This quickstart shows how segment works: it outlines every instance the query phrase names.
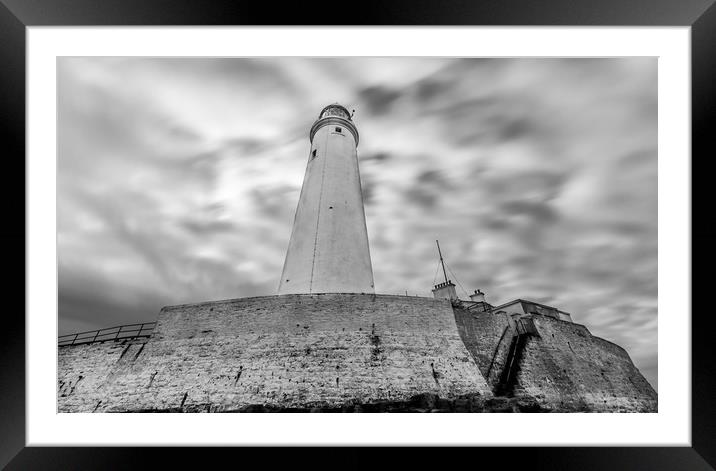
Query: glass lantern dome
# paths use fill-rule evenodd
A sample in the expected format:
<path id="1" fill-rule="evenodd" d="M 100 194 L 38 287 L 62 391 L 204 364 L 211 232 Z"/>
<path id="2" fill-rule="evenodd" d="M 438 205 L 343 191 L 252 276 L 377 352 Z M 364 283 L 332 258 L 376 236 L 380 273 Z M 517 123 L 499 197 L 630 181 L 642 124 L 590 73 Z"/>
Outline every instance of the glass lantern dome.
<path id="1" fill-rule="evenodd" d="M 351 116 L 348 110 L 344 107 L 336 103 L 327 106 L 321 111 L 319 115 L 319 119 L 333 116 L 345 119 L 347 120 L 351 120 Z"/>

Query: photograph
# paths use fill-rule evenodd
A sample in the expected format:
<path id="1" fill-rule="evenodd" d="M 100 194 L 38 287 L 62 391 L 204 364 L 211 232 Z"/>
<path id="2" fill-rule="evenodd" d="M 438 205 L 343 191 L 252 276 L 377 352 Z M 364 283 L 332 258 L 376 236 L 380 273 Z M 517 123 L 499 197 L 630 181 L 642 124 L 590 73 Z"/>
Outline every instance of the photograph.
<path id="1" fill-rule="evenodd" d="M 57 56 L 57 282 L 58 288 L 57 413 L 171 412 L 176 413 L 262 412 L 411 413 L 658 413 L 658 57 L 207 57 Z"/>

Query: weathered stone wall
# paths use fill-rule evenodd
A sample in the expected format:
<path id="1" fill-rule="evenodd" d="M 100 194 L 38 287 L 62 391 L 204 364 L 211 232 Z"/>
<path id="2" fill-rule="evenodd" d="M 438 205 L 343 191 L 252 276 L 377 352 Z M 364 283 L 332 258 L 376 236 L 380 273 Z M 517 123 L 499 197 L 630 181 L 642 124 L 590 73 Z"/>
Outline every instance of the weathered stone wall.
<path id="1" fill-rule="evenodd" d="M 533 314 L 533 320 L 539 332 L 539 337 L 529 337 L 520 364 L 514 394 L 533 397 L 552 408 L 564 408 L 595 411 L 657 411 L 657 394 L 634 365 L 624 349 L 612 343 L 592 335 L 584 326 Z"/>
<path id="2" fill-rule="evenodd" d="M 459 333 L 464 343 L 478 365 L 483 376 L 494 391 L 506 361 L 514 331 L 508 323 L 506 313 L 475 312 L 464 309 L 455 308 L 454 313 Z"/>
<path id="3" fill-rule="evenodd" d="M 535 403 L 542 410 L 567 411 L 657 411 L 657 394 L 633 364 L 627 352 L 617 345 L 592 335 L 585 326 L 540 315 L 531 315 L 539 336 L 527 336 L 517 362 L 513 365 L 514 385 L 510 387 L 509 395 Z M 455 307 L 454 313 L 461 337 L 493 391 L 499 394 L 502 373 L 505 368 L 514 331 L 508 324 L 506 314 L 476 313 Z"/>
<path id="4" fill-rule="evenodd" d="M 58 411 L 163 411 L 308 410 L 417 411 L 422 410 L 467 411 L 657 411 L 657 395 L 620 346 L 594 336 L 584 326 L 538 315 L 531 316 L 539 335 L 526 337 L 505 397 L 491 399 L 492 391 L 505 390 L 504 373 L 514 332 L 504 314 L 478 313 L 451 308 L 449 301 L 399 296 L 331 294 L 323 295 L 293 295 L 251 298 L 168 307 L 162 310 L 151 340 L 118 341 L 59 348 Z"/>
<path id="5" fill-rule="evenodd" d="M 445 300 L 399 296 L 336 294 L 320 295 L 291 295 L 250 298 L 162 308 L 153 336 L 144 344 L 124 344 L 117 342 L 59 348 L 60 381 L 75 387 L 58 391 L 58 411 L 226 411 L 256 408 L 304 409 L 314 407 L 328 409 L 354 404 L 414 402 L 415 397 L 436 396 L 445 400 L 468 400 L 473 405 L 492 395 L 474 360 L 460 339 L 450 303 Z"/>
<path id="6" fill-rule="evenodd" d="M 98 343 L 59 347 L 58 358 L 58 411 L 91 411 L 96 407 L 101 398 L 92 405 L 92 401 L 88 402 L 88 396 L 95 397 L 94 393 L 103 390 L 107 381 L 111 381 L 113 377 L 125 371 L 133 365 L 137 357 L 142 351 L 147 339 L 109 341 Z"/>

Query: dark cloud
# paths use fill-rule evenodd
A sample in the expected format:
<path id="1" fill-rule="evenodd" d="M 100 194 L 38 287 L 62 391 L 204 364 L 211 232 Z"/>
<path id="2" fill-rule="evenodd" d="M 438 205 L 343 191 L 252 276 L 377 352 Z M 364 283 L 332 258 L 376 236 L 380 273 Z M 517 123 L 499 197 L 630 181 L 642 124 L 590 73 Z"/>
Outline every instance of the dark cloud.
<path id="1" fill-rule="evenodd" d="M 425 209 L 431 209 L 436 206 L 440 196 L 438 193 L 431 189 L 418 185 L 414 185 L 406 190 L 404 196 L 408 203 L 416 205 Z"/>
<path id="2" fill-rule="evenodd" d="M 204 235 L 210 235 L 218 233 L 224 233 L 238 230 L 235 224 L 228 221 L 222 221 L 212 220 L 204 221 L 193 219 L 187 219 L 182 222 L 182 226 L 195 235 L 199 236 Z"/>
<path id="3" fill-rule="evenodd" d="M 446 188 L 450 186 L 446 179 L 443 173 L 437 170 L 427 170 L 420 173 L 417 178 L 417 183 L 421 185 L 428 185 L 433 186 L 439 188 Z"/>
<path id="4" fill-rule="evenodd" d="M 99 273 L 95 272 L 72 270 L 60 264 L 58 276 L 59 335 L 71 333 L 67 326 L 72 326 L 74 321 L 81 321 L 90 329 L 131 323 L 151 321 L 163 306 L 172 301 L 171 297 L 161 295 L 154 290 L 128 286 L 127 280 L 108 279 Z M 125 295 L 131 291 L 131 296 Z"/>
<path id="5" fill-rule="evenodd" d="M 379 152 L 371 154 L 366 156 L 362 155 L 359 156 L 359 160 L 362 162 L 366 162 L 375 161 L 380 163 L 386 161 L 391 158 L 389 153 L 383 152 Z"/>
<path id="6" fill-rule="evenodd" d="M 510 119 L 506 119 L 499 130 L 497 134 L 498 139 L 510 140 L 514 139 L 518 139 L 534 133 L 537 127 L 529 120 L 523 117 L 513 117 Z"/>
<path id="7" fill-rule="evenodd" d="M 363 173 L 361 176 L 361 187 L 363 202 L 365 206 L 374 204 L 375 200 L 375 194 L 376 184 L 372 177 L 367 173 Z"/>
<path id="8" fill-rule="evenodd" d="M 228 140 L 224 143 L 224 148 L 227 149 L 235 150 L 240 157 L 251 157 L 263 150 L 271 147 L 271 141 L 248 137 L 240 138 Z"/>
<path id="9" fill-rule="evenodd" d="M 383 115 L 389 111 L 393 103 L 400 97 L 401 93 L 397 90 L 393 90 L 380 86 L 370 86 L 359 91 L 359 100 L 367 106 L 369 112 L 376 115 Z"/>
<path id="10" fill-rule="evenodd" d="M 415 84 L 415 93 L 418 100 L 422 103 L 426 104 L 437 98 L 443 92 L 450 87 L 451 83 L 446 81 L 440 81 L 430 77 L 419 81 Z"/>
<path id="11" fill-rule="evenodd" d="M 499 211 L 506 216 L 514 215 L 519 216 L 526 216 L 532 219 L 539 224 L 552 224 L 556 220 L 558 216 L 555 210 L 547 202 L 519 200 L 505 202 L 499 206 Z"/>
<path id="12" fill-rule="evenodd" d="M 475 222 L 476 222 L 478 226 L 483 227 L 491 231 L 498 232 L 503 231 L 509 229 L 511 225 L 509 221 L 503 217 L 498 215 L 499 216 L 487 216 L 479 218 L 475 218 Z"/>
<path id="13" fill-rule="evenodd" d="M 214 86 L 243 87 L 249 82 L 255 90 L 275 92 L 278 88 L 286 90 L 295 90 L 295 84 L 285 75 L 280 67 L 274 61 L 261 58 L 247 58 L 240 60 L 227 60 L 223 58 L 197 58 L 190 60 L 183 58 L 163 58 L 160 62 L 155 59 L 135 59 L 138 67 L 143 67 L 155 68 L 159 75 L 169 80 L 194 80 L 199 81 L 205 86 Z M 253 109 L 245 107 L 245 112 L 250 113 Z"/>
<path id="14" fill-rule="evenodd" d="M 406 189 L 404 193 L 405 199 L 411 204 L 417 205 L 420 210 L 429 210 L 435 208 L 438 204 L 448 193 L 452 192 L 451 184 L 443 173 L 438 170 L 424 170 L 418 174 L 416 178 L 412 181 L 408 180 L 410 184 Z"/>
<path id="15" fill-rule="evenodd" d="M 295 211 L 295 204 L 293 200 L 288 197 L 291 195 L 298 195 L 300 188 L 286 185 L 265 186 L 257 187 L 251 190 L 251 196 L 254 204 L 259 215 L 272 218 L 277 218 L 282 221 L 286 219 L 289 215 L 293 215 Z"/>

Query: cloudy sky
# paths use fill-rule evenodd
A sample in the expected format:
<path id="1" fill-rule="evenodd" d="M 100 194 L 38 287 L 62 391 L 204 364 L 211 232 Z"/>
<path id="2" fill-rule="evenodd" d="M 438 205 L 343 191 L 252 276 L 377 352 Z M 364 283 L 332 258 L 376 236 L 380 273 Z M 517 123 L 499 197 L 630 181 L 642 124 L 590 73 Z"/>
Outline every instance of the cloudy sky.
<path id="1" fill-rule="evenodd" d="M 276 294 L 309 149 L 308 130 L 323 106 L 338 101 L 354 111 L 360 135 L 359 157 L 376 292 L 429 296 L 436 272 L 438 238 L 461 295 L 480 287 L 494 305 L 521 297 L 556 306 L 598 335 L 622 345 L 655 388 L 657 375 L 657 63 L 655 58 L 581 59 L 305 58 L 228 59 L 120 58 L 58 58 L 58 190 L 59 334 L 136 322 L 154 321 L 161 306 L 207 300 Z"/>

